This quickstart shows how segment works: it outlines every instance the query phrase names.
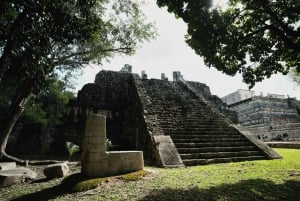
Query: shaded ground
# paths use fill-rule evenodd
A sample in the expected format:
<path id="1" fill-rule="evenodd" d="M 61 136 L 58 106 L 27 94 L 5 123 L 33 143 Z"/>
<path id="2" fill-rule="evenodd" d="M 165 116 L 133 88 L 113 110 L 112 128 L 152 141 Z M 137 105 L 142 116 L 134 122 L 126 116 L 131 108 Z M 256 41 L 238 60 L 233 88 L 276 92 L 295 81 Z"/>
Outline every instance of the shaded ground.
<path id="1" fill-rule="evenodd" d="M 45 180 L 41 177 L 40 180 L 30 184 L 23 184 L 8 188 L 0 189 L 0 200 L 62 200 L 129 200 L 149 201 L 156 200 L 173 200 L 183 201 L 188 200 L 211 201 L 300 201 L 300 150 L 286 149 L 276 149 L 285 159 L 268 161 L 267 160 L 235 163 L 220 164 L 172 169 L 165 169 L 149 167 L 145 168 L 152 173 L 137 181 L 126 181 L 115 178 L 107 180 L 101 183 L 94 189 L 82 192 L 74 193 L 70 193 L 69 188 L 77 182 L 76 178 L 62 184 L 61 179 Z M 80 167 L 74 167 L 72 171 L 77 172 Z"/>

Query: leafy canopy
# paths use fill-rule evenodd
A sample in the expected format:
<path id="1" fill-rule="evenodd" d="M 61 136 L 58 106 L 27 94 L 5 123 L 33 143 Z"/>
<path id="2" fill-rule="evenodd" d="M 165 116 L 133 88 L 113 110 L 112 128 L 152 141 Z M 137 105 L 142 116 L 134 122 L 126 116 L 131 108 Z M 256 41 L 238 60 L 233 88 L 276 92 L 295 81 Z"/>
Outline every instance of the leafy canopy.
<path id="1" fill-rule="evenodd" d="M 188 26 L 188 30 L 186 36 L 186 43 L 198 54 L 204 57 L 204 61 L 209 67 L 213 67 L 229 75 L 234 75 L 237 73 L 242 73 L 244 82 L 253 87 L 255 82 L 262 81 L 265 77 L 269 78 L 272 74 L 281 73 L 285 75 L 293 68 L 300 73 L 300 0 L 229 0 L 226 8 L 219 8 L 214 6 L 210 0 L 157 0 L 158 6 L 167 6 L 168 10 L 184 20 Z"/>
<path id="2" fill-rule="evenodd" d="M 67 108 L 67 105 L 70 99 L 74 98 L 74 94 L 69 90 L 68 92 L 67 83 L 59 80 L 59 75 L 55 74 L 46 80 L 47 86 L 40 91 L 37 95 L 32 95 L 27 102 L 23 116 L 21 118 L 23 122 L 30 122 L 46 124 L 49 126 L 53 126 L 63 124 Z"/>
<path id="3" fill-rule="evenodd" d="M 90 62 L 100 62 L 104 59 L 107 59 L 117 53 L 128 54 L 132 54 L 140 43 L 153 37 L 154 33 L 152 24 L 144 22 L 144 16 L 140 11 L 138 2 L 127 0 L 50 0 L 24 0 L 20 1 L 16 0 L 0 0 L 0 84 L 13 85 L 17 85 L 28 94 L 32 92 L 38 92 L 45 82 L 47 78 L 55 69 L 62 70 L 72 70 L 77 69 Z"/>

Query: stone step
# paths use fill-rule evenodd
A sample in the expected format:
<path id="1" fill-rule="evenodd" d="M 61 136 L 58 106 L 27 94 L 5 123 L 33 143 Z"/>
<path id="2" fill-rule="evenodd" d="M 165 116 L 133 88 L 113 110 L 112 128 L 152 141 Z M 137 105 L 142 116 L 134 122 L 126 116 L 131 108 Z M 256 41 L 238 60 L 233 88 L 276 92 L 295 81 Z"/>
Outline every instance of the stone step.
<path id="1" fill-rule="evenodd" d="M 211 123 L 219 123 L 224 124 L 224 121 L 220 119 L 212 118 L 208 119 L 203 117 L 202 115 L 201 117 L 193 118 L 189 118 L 185 117 L 185 120 L 188 122 L 196 122 Z"/>
<path id="2" fill-rule="evenodd" d="M 160 121 L 160 125 L 163 126 L 168 127 L 169 125 L 176 124 L 182 124 L 182 121 L 179 119 L 173 119 L 171 120 L 169 119 L 165 121 Z"/>
<path id="3" fill-rule="evenodd" d="M 219 136 L 230 137 L 238 137 L 242 136 L 242 135 L 236 132 L 226 132 L 219 130 L 221 131 L 175 131 L 177 132 L 171 131 L 166 131 L 164 130 L 165 135 L 169 135 L 175 138 L 188 138 L 188 136 L 197 136 L 201 137 L 210 136 L 215 137 Z"/>
<path id="4" fill-rule="evenodd" d="M 186 116 L 182 113 L 166 113 L 166 111 L 161 112 L 163 113 L 159 113 L 159 112 L 157 113 L 159 118 L 162 120 L 168 120 L 170 118 L 175 119 L 179 118 L 184 119 L 185 117 Z"/>
<path id="5" fill-rule="evenodd" d="M 185 119 L 184 114 L 180 114 L 176 113 L 177 114 L 173 113 L 165 114 L 161 114 L 157 112 L 155 113 L 157 114 L 159 119 L 163 121 L 169 121 L 171 119 L 176 119 L 181 120 L 181 121 Z M 163 112 L 167 112 L 169 111 L 165 111 Z"/>
<path id="6" fill-rule="evenodd" d="M 227 152 L 244 151 L 255 151 L 258 149 L 254 146 L 246 146 L 236 147 L 238 146 L 232 147 L 220 147 L 214 146 L 216 147 L 210 147 L 192 148 L 177 148 L 179 154 L 194 153 L 198 153 L 215 152 Z"/>
<path id="7" fill-rule="evenodd" d="M 191 121 L 199 119 L 201 120 L 202 119 L 208 121 L 223 121 L 224 119 L 224 117 L 218 116 L 216 114 L 212 114 L 207 111 L 203 111 L 202 113 L 190 115 L 188 112 L 186 116 L 187 120 L 191 120 Z"/>
<path id="8" fill-rule="evenodd" d="M 230 132 L 234 133 L 238 132 L 231 128 L 217 128 L 219 127 L 214 128 L 196 127 L 190 127 L 188 128 L 181 125 L 178 125 L 178 128 L 170 127 L 167 125 L 163 125 L 162 123 L 161 127 L 165 130 L 165 132 L 183 131 L 187 133 L 192 132 L 201 132 L 220 133 L 219 131 L 222 131 L 223 133 Z"/>
<path id="9" fill-rule="evenodd" d="M 178 148 L 194 148 L 211 147 L 231 147 L 248 146 L 252 144 L 248 141 L 245 142 L 215 142 L 197 143 L 175 143 L 175 147 Z"/>
<path id="10" fill-rule="evenodd" d="M 189 139 L 191 138 L 185 139 L 176 139 L 172 138 L 173 142 L 177 144 L 178 143 L 193 143 L 210 142 L 243 142 L 247 141 L 246 139 L 241 137 L 242 138 L 230 138 L 232 137 L 224 138 L 206 138 L 198 137 L 197 139 L 193 138 L 195 139 Z"/>
<path id="11" fill-rule="evenodd" d="M 182 160 L 191 159 L 202 159 L 219 158 L 237 157 L 255 156 L 260 156 L 263 154 L 259 151 L 241 151 L 239 152 L 215 152 L 199 153 L 181 154 L 180 155 L 182 159 Z"/>
<path id="12" fill-rule="evenodd" d="M 197 117 L 201 116 L 200 117 L 204 115 L 207 117 L 211 116 L 212 117 L 217 116 L 215 112 L 208 108 L 199 108 L 195 107 L 194 109 L 193 107 L 193 111 L 189 111 L 189 117 Z"/>
<path id="13" fill-rule="evenodd" d="M 221 125 L 203 125 L 199 124 L 197 125 L 193 125 L 183 124 L 186 130 L 212 130 L 210 131 L 219 130 L 224 130 L 228 131 L 233 129 L 228 127 L 229 126 Z"/>
<path id="14" fill-rule="evenodd" d="M 267 159 L 266 157 L 262 156 L 250 156 L 248 157 L 238 157 L 222 158 L 204 159 L 191 159 L 183 160 L 183 163 L 187 166 L 199 165 L 203 165 L 217 163 L 222 163 L 237 162 L 246 161 L 259 160 L 263 160 Z"/>
<path id="15" fill-rule="evenodd" d="M 224 116 L 212 110 L 211 106 L 191 92 L 184 84 L 175 82 L 171 83 L 169 82 L 145 80 L 143 82 L 153 105 L 148 109 L 151 113 L 156 114 L 161 127 L 166 135 L 170 135 L 185 165 L 193 165 L 215 163 L 230 162 L 250 160 L 266 159 L 256 146 L 255 146 L 236 130 L 228 125 Z"/>
<path id="16" fill-rule="evenodd" d="M 224 135 L 225 134 L 221 135 L 202 135 L 200 134 L 196 135 L 197 133 L 195 134 L 183 134 L 169 135 L 171 136 L 173 140 L 178 139 L 188 139 L 195 140 L 204 138 L 205 139 L 212 139 L 212 140 L 220 138 L 228 138 L 226 137 L 237 139 L 245 139 L 242 135 L 238 134 L 234 134 L 232 135 L 228 134 Z"/>
<path id="17" fill-rule="evenodd" d="M 192 120 L 194 121 L 183 119 L 183 121 L 185 124 L 194 125 L 198 125 L 209 126 L 214 125 L 214 126 L 218 125 L 223 126 L 228 126 L 225 122 L 217 121 L 204 121 L 200 119 L 198 120 Z"/>

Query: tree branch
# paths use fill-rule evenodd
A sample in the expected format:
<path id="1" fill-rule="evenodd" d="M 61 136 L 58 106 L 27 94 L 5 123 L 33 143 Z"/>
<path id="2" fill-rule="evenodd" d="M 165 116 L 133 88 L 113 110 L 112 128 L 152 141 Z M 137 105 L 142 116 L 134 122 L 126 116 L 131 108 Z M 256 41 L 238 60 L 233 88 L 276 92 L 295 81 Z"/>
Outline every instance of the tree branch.
<path id="1" fill-rule="evenodd" d="M 14 44 L 14 34 L 16 33 L 17 29 L 21 23 L 24 19 L 27 13 L 25 10 L 24 11 L 20 13 L 14 21 L 9 29 L 7 36 L 7 41 L 5 46 L 1 57 L 0 58 L 0 70 L 3 67 L 6 57 L 9 55 L 13 48 Z"/>
<path id="2" fill-rule="evenodd" d="M 267 24 L 266 26 L 264 26 L 259 29 L 255 30 L 255 31 L 248 34 L 243 38 L 248 38 L 253 36 L 258 33 L 263 32 L 268 29 L 268 28 Z"/>
<path id="3" fill-rule="evenodd" d="M 55 60 L 56 60 L 53 64 L 55 65 L 53 66 L 61 65 L 65 64 L 71 58 L 77 56 L 81 56 L 90 54 L 94 52 L 93 50 L 88 50 L 86 51 L 82 51 L 74 52 L 70 54 L 60 58 L 56 58 Z M 117 48 L 114 48 L 104 49 L 98 52 L 105 53 L 128 53 L 133 50 L 131 49 L 133 48 L 126 47 L 121 47 Z"/>
<path id="4" fill-rule="evenodd" d="M 283 31 L 272 24 L 270 25 L 268 25 L 269 30 L 274 34 L 281 38 L 286 45 L 293 50 L 297 52 L 299 52 L 300 50 L 300 45 L 296 43 L 295 43 L 287 36 L 286 35 L 284 31 L 283 33 Z"/>
<path id="5" fill-rule="evenodd" d="M 279 25 L 284 31 L 286 35 L 295 37 L 299 37 L 300 35 L 300 31 L 295 31 L 288 26 L 277 14 L 273 11 L 268 3 L 268 0 L 261 0 L 261 4 L 265 12 L 270 15 L 271 19 L 272 19 L 279 24 Z"/>

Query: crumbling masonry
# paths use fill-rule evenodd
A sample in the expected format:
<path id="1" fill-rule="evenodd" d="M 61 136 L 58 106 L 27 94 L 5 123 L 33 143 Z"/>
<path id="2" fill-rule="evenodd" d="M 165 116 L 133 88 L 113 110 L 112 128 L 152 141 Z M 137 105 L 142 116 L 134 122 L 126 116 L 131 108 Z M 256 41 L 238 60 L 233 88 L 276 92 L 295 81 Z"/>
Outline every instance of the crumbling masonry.
<path id="1" fill-rule="evenodd" d="M 91 113 L 105 115 L 107 120 L 107 136 L 115 145 L 114 149 L 121 150 L 142 150 L 146 161 L 162 166 L 172 166 L 193 165 L 224 162 L 280 158 L 275 152 L 263 143 L 255 139 L 251 134 L 232 123 L 237 121 L 236 113 L 226 109 L 226 105 L 216 96 L 212 96 L 208 87 L 203 83 L 185 81 L 178 71 L 174 73 L 175 81 L 169 81 L 164 75 L 162 80 L 154 79 L 147 79 L 145 72 L 142 78 L 123 69 L 122 72 L 102 71 L 97 74 L 94 83 L 86 84 L 78 93 L 77 99 L 70 103 L 70 128 L 67 134 L 73 139 L 77 137 L 77 143 L 81 143 L 86 116 Z"/>

